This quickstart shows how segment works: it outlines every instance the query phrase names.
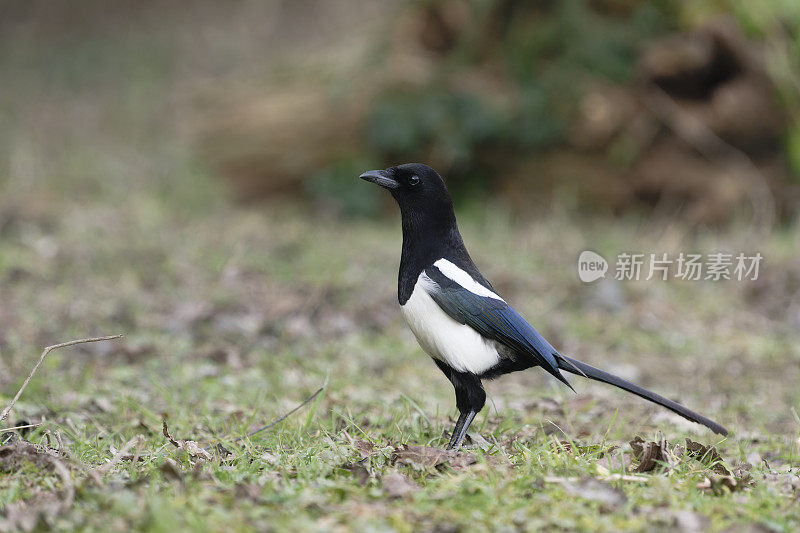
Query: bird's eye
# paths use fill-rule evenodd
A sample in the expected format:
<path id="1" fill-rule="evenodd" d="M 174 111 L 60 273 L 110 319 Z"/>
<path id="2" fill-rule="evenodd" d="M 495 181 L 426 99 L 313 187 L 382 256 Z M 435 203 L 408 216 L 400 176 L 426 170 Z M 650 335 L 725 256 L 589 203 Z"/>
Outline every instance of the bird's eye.
<path id="1" fill-rule="evenodd" d="M 408 181 L 410 185 L 414 186 L 418 184 L 420 182 L 420 178 L 416 175 L 412 175 L 409 179 Z"/>

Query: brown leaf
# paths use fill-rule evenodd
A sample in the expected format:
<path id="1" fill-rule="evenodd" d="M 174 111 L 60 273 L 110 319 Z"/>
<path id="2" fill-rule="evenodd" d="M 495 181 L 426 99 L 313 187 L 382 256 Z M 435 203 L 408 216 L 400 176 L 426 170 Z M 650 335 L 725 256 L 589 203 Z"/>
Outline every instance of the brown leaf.
<path id="1" fill-rule="evenodd" d="M 652 441 L 645 441 L 638 436 L 633 440 L 629 442 L 639 463 L 633 471 L 641 473 L 653 471 L 658 468 L 663 468 L 663 464 L 668 464 L 669 459 L 666 453 L 667 442 L 662 439 L 660 443 Z"/>
<path id="2" fill-rule="evenodd" d="M 397 472 L 389 472 L 383 476 L 382 481 L 383 488 L 388 497 L 401 497 L 416 492 L 419 488 L 417 484 L 401 473 Z"/>
<path id="3" fill-rule="evenodd" d="M 353 446 L 359 453 L 363 459 L 369 457 L 373 452 L 374 448 L 374 444 L 363 440 L 354 440 Z"/>
<path id="4" fill-rule="evenodd" d="M 359 461 L 354 463 L 348 463 L 342 466 L 345 470 L 349 471 L 362 487 L 368 483 L 370 476 L 369 470 Z"/>
<path id="5" fill-rule="evenodd" d="M 211 459 L 211 454 L 203 448 L 195 441 L 182 439 L 176 440 L 170 433 L 167 424 L 166 415 L 163 419 L 163 434 L 168 439 L 171 444 L 180 450 L 185 451 L 190 457 L 206 460 Z"/>
<path id="6" fill-rule="evenodd" d="M 711 467 L 713 471 L 722 476 L 731 476 L 732 474 L 724 464 L 721 456 L 714 447 L 704 445 L 686 438 L 686 451 L 689 456 L 706 465 Z"/>
<path id="7" fill-rule="evenodd" d="M 410 466 L 417 469 L 425 469 L 448 465 L 456 470 L 463 469 L 477 462 L 477 458 L 472 454 L 464 452 L 459 452 L 430 447 L 414 445 L 404 445 L 403 447 L 395 449 L 392 462 Z"/>
<path id="8" fill-rule="evenodd" d="M 741 490 L 745 488 L 747 484 L 738 480 L 731 475 L 715 475 L 708 477 L 701 482 L 697 484 L 697 488 L 703 490 L 710 490 L 716 494 L 724 493 L 726 490 L 733 492 Z"/>

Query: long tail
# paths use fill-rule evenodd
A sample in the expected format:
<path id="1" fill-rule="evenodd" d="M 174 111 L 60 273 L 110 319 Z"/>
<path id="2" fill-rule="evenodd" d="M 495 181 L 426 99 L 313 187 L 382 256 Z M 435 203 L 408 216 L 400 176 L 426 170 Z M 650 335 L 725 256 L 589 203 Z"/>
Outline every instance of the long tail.
<path id="1" fill-rule="evenodd" d="M 724 427 L 705 417 L 675 402 L 614 375 L 574 359 L 560 354 L 556 356 L 559 368 L 568 372 L 612 385 L 627 391 L 666 408 L 694 422 L 704 425 L 717 434 L 727 435 L 728 431 Z"/>

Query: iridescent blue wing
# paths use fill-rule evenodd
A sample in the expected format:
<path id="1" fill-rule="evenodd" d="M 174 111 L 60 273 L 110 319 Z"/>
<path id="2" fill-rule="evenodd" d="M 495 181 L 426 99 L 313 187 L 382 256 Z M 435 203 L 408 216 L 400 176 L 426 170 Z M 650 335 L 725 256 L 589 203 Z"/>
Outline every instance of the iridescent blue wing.
<path id="1" fill-rule="evenodd" d="M 436 266 L 431 266 L 422 273 L 432 282 L 424 285 L 426 291 L 446 314 L 460 323 L 468 325 L 485 337 L 496 341 L 510 348 L 518 355 L 531 357 L 536 365 L 540 366 L 566 384 L 571 387 L 559 370 L 556 358 L 559 352 L 545 339 L 516 311 L 492 291 L 482 286 L 478 287 L 479 291 L 474 292 L 465 287 L 457 281 L 446 275 Z"/>

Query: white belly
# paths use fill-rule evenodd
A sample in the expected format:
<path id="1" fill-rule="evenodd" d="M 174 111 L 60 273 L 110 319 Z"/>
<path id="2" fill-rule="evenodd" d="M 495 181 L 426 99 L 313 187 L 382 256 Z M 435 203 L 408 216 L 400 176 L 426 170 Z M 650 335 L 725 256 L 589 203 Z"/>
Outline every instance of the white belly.
<path id="1" fill-rule="evenodd" d="M 443 311 L 433 299 L 421 286 L 422 281 L 418 280 L 410 298 L 401 308 L 405 320 L 423 350 L 431 356 L 444 362 L 459 371 L 480 374 L 497 364 L 500 358 L 494 341 L 485 339 L 470 327 L 454 320 Z"/>

